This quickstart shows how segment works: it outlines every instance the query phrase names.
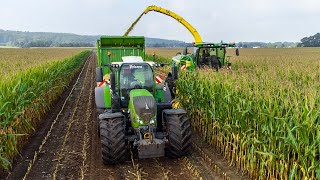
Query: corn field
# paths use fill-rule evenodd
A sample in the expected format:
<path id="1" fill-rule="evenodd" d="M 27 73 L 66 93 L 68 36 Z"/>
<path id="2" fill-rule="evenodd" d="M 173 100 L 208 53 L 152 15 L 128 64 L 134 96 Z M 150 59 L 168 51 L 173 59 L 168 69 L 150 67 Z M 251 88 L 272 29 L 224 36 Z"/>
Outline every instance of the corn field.
<path id="1" fill-rule="evenodd" d="M 71 57 L 83 51 L 83 49 L 75 48 L 37 48 L 27 49 L 11 48 L 13 49 L 8 48 L 4 49 L 5 48 L 0 48 L 0 79 L 7 77 L 18 72 L 26 70 L 49 62 L 58 61 L 67 57 Z"/>
<path id="2" fill-rule="evenodd" d="M 242 49 L 239 57 L 232 59 L 233 65 L 233 70 L 216 72 L 210 69 L 202 69 L 192 73 L 181 72 L 177 83 L 178 101 L 187 110 L 192 122 L 194 130 L 201 133 L 204 141 L 209 142 L 229 160 L 231 164 L 236 166 L 252 178 L 257 179 L 320 179 L 320 82 L 320 49 L 315 48 L 295 49 Z"/>
<path id="3" fill-rule="evenodd" d="M 160 59 L 164 58 L 167 58 L 169 61 L 170 63 L 170 60 L 172 57 L 177 55 L 177 53 L 181 53 L 182 55 L 182 53 L 184 49 L 185 48 L 147 48 L 145 52 L 151 56 L 154 52 Z M 193 52 L 193 47 L 188 47 L 188 52 L 191 53 Z"/>
<path id="4" fill-rule="evenodd" d="M 1 68 L 0 95 L 0 168 L 7 170 L 10 168 L 13 157 L 17 154 L 22 145 L 26 142 L 28 135 L 35 131 L 41 119 L 59 97 L 63 91 L 72 79 L 90 53 L 90 51 L 84 51 L 80 49 L 18 49 L 0 49 L 0 53 L 3 53 L 0 59 Z"/>

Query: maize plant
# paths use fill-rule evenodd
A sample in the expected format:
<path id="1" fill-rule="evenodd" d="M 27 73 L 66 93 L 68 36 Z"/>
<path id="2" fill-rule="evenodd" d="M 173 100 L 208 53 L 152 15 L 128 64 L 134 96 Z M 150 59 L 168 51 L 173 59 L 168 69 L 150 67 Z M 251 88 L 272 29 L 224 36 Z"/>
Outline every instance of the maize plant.
<path id="1" fill-rule="evenodd" d="M 89 55 L 91 51 L 84 51 L 77 55 L 58 61 L 47 62 L 32 68 L 28 68 L 23 71 L 19 71 L 14 74 L 12 73 L 8 76 L 0 81 L 0 167 L 6 170 L 9 169 L 13 158 L 18 152 L 20 148 L 26 140 L 29 134 L 33 133 L 40 121 L 53 104 L 59 97 L 74 75 L 80 68 L 84 61 Z"/>
<path id="2" fill-rule="evenodd" d="M 274 49 L 244 50 L 241 56 L 233 61 L 233 70 L 216 72 L 210 69 L 200 69 L 192 73 L 180 72 L 179 79 L 177 83 L 178 101 L 188 111 L 194 130 L 200 133 L 205 141 L 213 145 L 234 165 L 255 179 L 320 179 L 320 78 L 320 50 L 315 48 L 311 49 Z"/>
<path id="3" fill-rule="evenodd" d="M 171 58 L 164 57 L 155 55 L 156 56 L 150 55 L 147 54 L 146 57 L 147 61 L 153 61 L 158 63 L 171 64 Z"/>
<path id="4" fill-rule="evenodd" d="M 1 69 L 0 74 L 0 80 L 4 78 L 9 77 L 17 72 L 24 71 L 42 64 L 48 63 L 49 62 L 58 61 L 67 57 L 71 57 L 83 51 L 83 49 L 75 48 L 42 48 L 20 49 L 21 48 L 6 49 L 0 48 L 0 65 Z"/>

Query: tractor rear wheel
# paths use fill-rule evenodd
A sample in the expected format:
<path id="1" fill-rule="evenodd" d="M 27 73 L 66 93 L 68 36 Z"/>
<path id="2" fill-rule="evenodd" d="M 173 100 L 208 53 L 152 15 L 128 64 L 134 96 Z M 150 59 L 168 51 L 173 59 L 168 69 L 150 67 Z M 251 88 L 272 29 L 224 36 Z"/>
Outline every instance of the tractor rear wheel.
<path id="1" fill-rule="evenodd" d="M 127 144 L 125 138 L 125 133 L 124 120 L 125 119 L 117 117 L 119 118 L 114 118 L 100 121 L 100 134 L 101 146 L 103 163 L 107 165 L 111 164 L 115 164 L 122 163 L 126 160 L 127 154 Z"/>
<path id="2" fill-rule="evenodd" d="M 166 115 L 166 120 L 168 136 L 168 145 L 166 150 L 166 154 L 171 157 L 178 158 L 184 156 L 185 156 L 191 153 L 192 145 L 192 138 L 191 140 L 192 133 L 189 119 L 187 118 L 186 114 L 178 114 L 180 115 L 174 114 L 168 114 L 170 115 Z"/>

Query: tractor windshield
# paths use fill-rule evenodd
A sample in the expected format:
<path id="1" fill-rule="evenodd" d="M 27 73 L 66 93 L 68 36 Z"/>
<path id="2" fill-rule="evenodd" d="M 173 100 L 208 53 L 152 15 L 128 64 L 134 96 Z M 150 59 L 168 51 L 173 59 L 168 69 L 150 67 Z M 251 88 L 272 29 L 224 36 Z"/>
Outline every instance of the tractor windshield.
<path id="1" fill-rule="evenodd" d="M 225 54 L 226 52 L 225 48 L 219 47 L 202 47 L 197 49 L 197 53 L 198 65 L 209 65 L 212 58 L 212 57 L 216 57 L 220 62 L 220 63 L 224 63 Z"/>
<path id="2" fill-rule="evenodd" d="M 122 107 L 128 107 L 129 97 L 130 91 L 133 89 L 145 89 L 149 91 L 149 92 L 153 94 L 154 82 L 153 71 L 150 65 L 148 64 L 124 64 L 121 66 L 120 73 L 119 81 L 120 89 L 120 93 L 121 103 Z"/>

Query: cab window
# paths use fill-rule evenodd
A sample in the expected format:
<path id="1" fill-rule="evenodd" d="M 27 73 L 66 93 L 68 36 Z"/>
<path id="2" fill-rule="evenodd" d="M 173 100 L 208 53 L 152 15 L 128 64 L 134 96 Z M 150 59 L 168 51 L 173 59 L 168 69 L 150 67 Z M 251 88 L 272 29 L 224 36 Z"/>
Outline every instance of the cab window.
<path id="1" fill-rule="evenodd" d="M 148 64 L 123 64 L 120 70 L 119 84 L 120 86 L 120 95 L 121 103 L 122 107 L 128 107 L 129 97 L 130 91 L 133 89 L 145 89 L 149 91 L 149 92 L 153 94 L 153 89 L 154 81 L 153 72 L 151 66 Z"/>

